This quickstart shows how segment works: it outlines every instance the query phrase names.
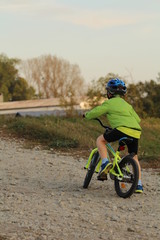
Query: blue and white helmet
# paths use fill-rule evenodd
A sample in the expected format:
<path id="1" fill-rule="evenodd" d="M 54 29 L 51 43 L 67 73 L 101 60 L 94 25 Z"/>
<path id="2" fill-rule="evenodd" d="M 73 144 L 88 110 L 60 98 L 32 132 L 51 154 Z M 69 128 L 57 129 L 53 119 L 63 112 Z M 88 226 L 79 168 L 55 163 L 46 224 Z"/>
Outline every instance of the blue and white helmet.
<path id="1" fill-rule="evenodd" d="M 109 80 L 109 82 L 107 83 L 106 88 L 107 92 L 113 95 L 119 94 L 120 95 L 125 95 L 125 94 L 127 90 L 126 86 L 124 82 L 125 81 L 123 81 L 118 78 L 116 78 Z"/>

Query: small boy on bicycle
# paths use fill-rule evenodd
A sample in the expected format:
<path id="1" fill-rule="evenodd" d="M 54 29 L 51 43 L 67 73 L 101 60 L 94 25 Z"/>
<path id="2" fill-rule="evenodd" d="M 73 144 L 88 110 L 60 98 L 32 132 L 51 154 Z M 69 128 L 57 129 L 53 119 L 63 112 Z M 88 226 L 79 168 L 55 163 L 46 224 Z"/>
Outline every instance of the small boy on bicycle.
<path id="1" fill-rule="evenodd" d="M 117 78 L 111 80 L 107 83 L 106 87 L 108 100 L 105 101 L 100 105 L 85 113 L 85 118 L 89 120 L 96 118 L 102 115 L 106 114 L 109 122 L 113 130 L 107 131 L 103 134 L 98 137 L 96 142 L 100 156 L 101 156 L 102 162 L 101 169 L 98 176 L 98 180 L 102 180 L 106 178 L 106 175 L 109 171 L 112 166 L 107 157 L 106 143 L 109 142 L 119 141 L 118 140 L 123 137 L 132 137 L 133 141 L 127 144 L 129 154 L 134 153 L 134 158 L 137 163 L 139 170 L 139 179 L 137 187 L 135 192 L 142 193 L 143 189 L 141 179 L 141 168 L 139 163 L 137 154 L 138 152 L 138 140 L 141 134 L 140 119 L 139 117 L 130 104 L 120 97 L 125 95 L 127 90 L 125 83 L 121 80 Z"/>

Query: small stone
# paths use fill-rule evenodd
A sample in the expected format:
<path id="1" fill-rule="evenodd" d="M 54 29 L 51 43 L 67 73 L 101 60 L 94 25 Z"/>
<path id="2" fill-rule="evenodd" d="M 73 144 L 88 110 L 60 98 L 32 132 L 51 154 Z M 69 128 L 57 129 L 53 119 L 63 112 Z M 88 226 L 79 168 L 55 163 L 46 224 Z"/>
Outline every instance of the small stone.
<path id="1" fill-rule="evenodd" d="M 136 231 L 132 228 L 128 227 L 127 230 L 129 232 L 133 232 Z"/>
<path id="2" fill-rule="evenodd" d="M 111 219 L 111 221 L 117 221 L 115 222 L 119 221 L 119 218 L 116 216 L 112 216 Z"/>
<path id="3" fill-rule="evenodd" d="M 117 206 L 113 206 L 112 210 L 113 208 L 113 211 L 115 211 L 117 210 Z"/>
<path id="4" fill-rule="evenodd" d="M 50 214 L 47 210 L 46 212 L 45 210 L 44 215 L 49 216 Z"/>
<path id="5" fill-rule="evenodd" d="M 14 186 L 18 183 L 15 182 L 11 182 L 10 185 Z"/>

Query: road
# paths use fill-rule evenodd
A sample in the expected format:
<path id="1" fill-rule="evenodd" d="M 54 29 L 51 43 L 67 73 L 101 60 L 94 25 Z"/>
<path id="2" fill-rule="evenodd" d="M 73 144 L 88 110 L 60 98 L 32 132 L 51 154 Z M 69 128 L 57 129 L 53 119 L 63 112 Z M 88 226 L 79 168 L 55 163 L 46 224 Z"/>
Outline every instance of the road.
<path id="1" fill-rule="evenodd" d="M 31 149 L 24 148 L 24 142 L 16 139 L 10 139 L 2 137 L 0 139 L 0 236 L 0 240 L 92 240 L 105 239 L 112 240 L 133 240 L 137 239 L 148 240 L 156 240 L 160 239 L 160 175 L 151 169 L 147 170 L 143 169 L 142 173 L 144 189 L 144 193 L 139 195 L 135 194 L 129 199 L 123 199 L 117 196 L 114 189 L 114 182 L 110 180 L 103 183 L 93 179 L 88 190 L 82 188 L 83 180 L 86 172 L 83 168 L 85 164 L 86 160 L 79 156 L 72 156 L 69 154 L 43 150 L 38 146 Z"/>

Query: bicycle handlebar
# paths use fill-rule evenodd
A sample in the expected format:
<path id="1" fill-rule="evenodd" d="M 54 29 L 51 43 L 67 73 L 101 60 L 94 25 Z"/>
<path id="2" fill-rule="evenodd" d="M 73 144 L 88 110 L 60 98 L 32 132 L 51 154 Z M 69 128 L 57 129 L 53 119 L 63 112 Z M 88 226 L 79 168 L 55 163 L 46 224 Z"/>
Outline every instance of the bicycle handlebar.
<path id="1" fill-rule="evenodd" d="M 108 130 L 112 130 L 112 128 L 103 124 L 102 121 L 98 118 L 93 119 L 97 121 L 98 121 L 102 127 Z"/>

